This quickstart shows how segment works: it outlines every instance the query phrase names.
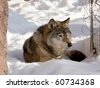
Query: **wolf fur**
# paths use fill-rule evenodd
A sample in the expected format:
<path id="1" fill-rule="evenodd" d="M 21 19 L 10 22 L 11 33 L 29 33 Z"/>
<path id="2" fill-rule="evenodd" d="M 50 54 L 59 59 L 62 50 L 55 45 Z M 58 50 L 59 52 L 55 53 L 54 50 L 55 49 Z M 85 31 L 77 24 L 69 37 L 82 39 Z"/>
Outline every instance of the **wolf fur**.
<path id="1" fill-rule="evenodd" d="M 73 59 L 75 58 L 70 56 L 70 55 L 72 52 L 69 54 L 67 49 L 70 47 L 72 46 L 71 39 L 71 32 L 69 28 L 69 24 L 70 18 L 67 19 L 63 21 L 57 21 L 53 19 L 50 19 L 48 23 L 39 27 L 35 33 L 29 38 L 26 40 L 23 46 L 23 55 L 26 63 L 27 61 L 28 63 L 35 62 L 43 62 L 49 60 L 53 58 L 57 59 L 61 59 L 62 57 L 66 55 L 67 56 L 71 57 L 71 59 Z M 80 51 L 76 51 L 77 53 Z M 66 51 L 67 50 L 67 53 L 65 53 Z M 82 52 L 81 55 L 83 55 Z"/>
<path id="2" fill-rule="evenodd" d="M 68 57 L 70 59 L 74 61 L 78 61 L 79 62 L 85 59 L 86 58 L 85 54 L 84 54 L 81 52 L 77 50 L 66 50 L 64 53 L 64 55 Z"/>

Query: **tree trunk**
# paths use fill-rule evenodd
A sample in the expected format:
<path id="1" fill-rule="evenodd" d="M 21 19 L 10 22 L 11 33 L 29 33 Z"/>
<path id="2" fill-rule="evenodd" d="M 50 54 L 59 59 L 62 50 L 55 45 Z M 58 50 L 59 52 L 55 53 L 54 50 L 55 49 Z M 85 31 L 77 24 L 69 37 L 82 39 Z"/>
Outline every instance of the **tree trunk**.
<path id="1" fill-rule="evenodd" d="M 8 5 L 7 0 L 0 0 L 0 75 L 4 75 L 7 74 L 7 35 L 6 37 L 7 33 L 7 26 L 8 12 Z"/>

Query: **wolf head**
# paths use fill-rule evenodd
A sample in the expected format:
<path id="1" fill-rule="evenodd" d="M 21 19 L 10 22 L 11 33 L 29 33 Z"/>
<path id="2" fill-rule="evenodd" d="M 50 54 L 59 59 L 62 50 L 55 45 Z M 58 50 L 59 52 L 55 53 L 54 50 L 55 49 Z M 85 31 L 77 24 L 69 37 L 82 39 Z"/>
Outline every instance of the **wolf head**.
<path id="1" fill-rule="evenodd" d="M 66 49 L 72 46 L 71 39 L 71 31 L 69 29 L 69 24 L 70 18 L 67 19 L 63 21 L 56 21 L 53 19 L 52 19 L 48 22 L 47 27 L 46 29 L 48 30 L 44 33 L 46 37 L 45 38 L 47 45 L 51 47 L 53 50 L 52 49 L 53 53 L 55 53 L 57 55 L 61 55 Z"/>

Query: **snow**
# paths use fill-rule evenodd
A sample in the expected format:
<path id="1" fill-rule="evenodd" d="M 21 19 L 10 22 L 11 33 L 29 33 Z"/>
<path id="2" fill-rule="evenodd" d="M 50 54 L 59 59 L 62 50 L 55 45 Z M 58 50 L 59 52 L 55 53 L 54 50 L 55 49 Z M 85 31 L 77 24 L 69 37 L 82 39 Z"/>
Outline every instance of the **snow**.
<path id="1" fill-rule="evenodd" d="M 10 0 L 9 3 L 9 11 L 8 30 L 7 36 L 8 44 L 8 57 L 7 61 L 9 70 L 9 75 L 50 75 L 69 74 L 76 75 L 85 74 L 89 75 L 90 74 L 100 74 L 100 56 L 96 57 L 91 57 L 91 55 L 89 45 L 89 39 L 90 33 L 89 26 L 89 22 L 88 15 L 89 17 L 88 8 L 88 0 L 34 0 L 26 1 L 26 2 L 23 0 Z M 70 48 L 73 49 L 79 50 L 85 54 L 86 54 L 87 58 L 83 61 L 82 62 L 78 62 L 72 61 L 68 59 L 67 60 L 65 59 L 57 60 L 53 59 L 45 62 L 41 62 L 25 63 L 23 57 L 23 52 L 22 48 L 24 41 L 32 35 L 40 25 L 47 23 L 51 18 L 53 18 L 57 20 L 64 20 L 69 17 L 71 18 L 70 25 L 71 30 L 72 34 L 72 38 L 73 46 Z"/>

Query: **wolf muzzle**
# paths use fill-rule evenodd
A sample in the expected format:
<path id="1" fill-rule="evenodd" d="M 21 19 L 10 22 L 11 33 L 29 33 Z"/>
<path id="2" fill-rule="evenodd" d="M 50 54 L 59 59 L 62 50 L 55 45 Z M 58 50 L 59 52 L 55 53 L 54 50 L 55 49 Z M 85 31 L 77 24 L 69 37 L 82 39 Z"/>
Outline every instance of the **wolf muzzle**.
<path id="1" fill-rule="evenodd" d="M 72 43 L 68 43 L 68 47 L 71 47 L 72 45 Z"/>

